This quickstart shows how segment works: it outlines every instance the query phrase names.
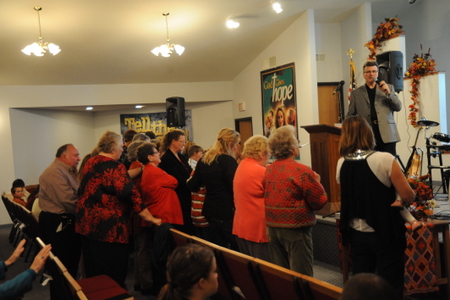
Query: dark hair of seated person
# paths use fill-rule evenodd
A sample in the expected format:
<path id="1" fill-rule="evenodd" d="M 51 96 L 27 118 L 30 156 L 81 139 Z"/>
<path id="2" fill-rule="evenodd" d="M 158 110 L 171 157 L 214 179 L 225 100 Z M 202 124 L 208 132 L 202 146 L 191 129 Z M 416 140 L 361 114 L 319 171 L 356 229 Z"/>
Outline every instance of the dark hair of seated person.
<path id="1" fill-rule="evenodd" d="M 395 293 L 393 287 L 385 280 L 379 276 L 375 274 L 371 273 L 360 273 L 353 276 L 347 281 L 345 285 L 342 293 L 339 300 L 393 300 L 395 299 Z"/>

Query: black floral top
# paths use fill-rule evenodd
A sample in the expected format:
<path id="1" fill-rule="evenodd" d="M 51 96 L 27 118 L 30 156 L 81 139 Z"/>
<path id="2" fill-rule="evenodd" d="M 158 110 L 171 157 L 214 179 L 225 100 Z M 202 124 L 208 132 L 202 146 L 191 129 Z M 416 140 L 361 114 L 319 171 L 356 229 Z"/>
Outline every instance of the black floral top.
<path id="1" fill-rule="evenodd" d="M 138 191 L 128 174 L 124 165 L 117 161 L 105 156 L 97 155 L 88 160 L 82 172 L 82 181 L 78 192 L 79 196 L 76 212 L 76 231 L 90 239 L 105 242 L 128 243 L 130 234 L 131 224 L 131 211 L 140 212 L 147 208 L 142 202 Z"/>

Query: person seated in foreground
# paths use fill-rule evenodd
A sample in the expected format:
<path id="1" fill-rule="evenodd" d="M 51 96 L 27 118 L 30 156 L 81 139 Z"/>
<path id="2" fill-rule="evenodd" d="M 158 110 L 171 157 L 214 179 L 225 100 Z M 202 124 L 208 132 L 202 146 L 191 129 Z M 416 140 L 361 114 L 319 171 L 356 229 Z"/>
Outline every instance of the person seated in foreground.
<path id="1" fill-rule="evenodd" d="M 176 248 L 170 256 L 167 263 L 167 283 L 161 290 L 157 300 L 181 300 L 185 299 L 190 300 L 205 300 L 216 293 L 218 289 L 218 278 L 216 260 L 212 251 L 205 247 L 194 244 L 189 244 Z"/>
<path id="2" fill-rule="evenodd" d="M 0 284 L 0 299 L 14 299 L 24 294 L 32 289 L 32 283 L 37 276 L 37 275 L 44 266 L 47 259 L 50 253 L 51 245 L 47 245 L 38 253 L 31 264 L 30 268 L 10 280 Z M 22 239 L 10 257 L 5 261 L 0 261 L 0 279 L 4 279 L 6 275 L 6 272 L 9 267 L 16 262 L 24 250 L 24 246 L 27 240 Z"/>
<path id="3" fill-rule="evenodd" d="M 388 300 L 395 300 L 395 294 L 392 286 L 388 284 L 386 280 L 375 274 L 371 273 L 360 273 L 353 276 L 347 281 L 345 285 L 342 293 L 339 300 L 381 300 L 379 299 Z"/>

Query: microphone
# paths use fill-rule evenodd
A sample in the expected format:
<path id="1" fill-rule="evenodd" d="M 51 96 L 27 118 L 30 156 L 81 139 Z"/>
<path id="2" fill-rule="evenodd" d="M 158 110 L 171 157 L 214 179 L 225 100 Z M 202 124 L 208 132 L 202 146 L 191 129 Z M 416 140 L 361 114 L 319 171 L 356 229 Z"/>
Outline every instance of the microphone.
<path id="1" fill-rule="evenodd" d="M 334 95 L 335 95 L 338 90 L 345 84 L 345 81 L 343 80 L 341 80 L 338 85 L 335 89 L 333 93 L 331 94 Z"/>
<path id="2" fill-rule="evenodd" d="M 379 87 L 381 88 L 382 85 L 378 78 L 377 79 L 376 77 L 375 82 L 378 86 Z M 385 89 L 382 91 L 386 93 L 386 90 L 388 89 Z"/>
<path id="3" fill-rule="evenodd" d="M 375 82 L 379 87 L 381 87 L 381 83 L 377 77 L 375 80 Z"/>

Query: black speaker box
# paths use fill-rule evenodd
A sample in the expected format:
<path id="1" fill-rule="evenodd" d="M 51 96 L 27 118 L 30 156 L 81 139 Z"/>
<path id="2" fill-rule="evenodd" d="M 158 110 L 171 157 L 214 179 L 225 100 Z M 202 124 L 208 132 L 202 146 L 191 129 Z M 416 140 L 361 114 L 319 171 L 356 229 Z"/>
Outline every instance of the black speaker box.
<path id="1" fill-rule="evenodd" d="M 186 125 L 185 122 L 185 99 L 181 97 L 171 97 L 166 99 L 167 126 L 170 127 L 181 127 Z"/>
<path id="2" fill-rule="evenodd" d="M 389 51 L 376 56 L 376 61 L 379 66 L 379 70 L 378 81 L 384 81 L 394 86 L 395 92 L 403 91 L 403 56 L 402 52 L 398 51 Z"/>

